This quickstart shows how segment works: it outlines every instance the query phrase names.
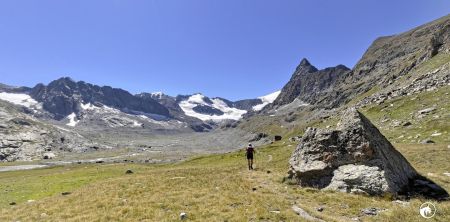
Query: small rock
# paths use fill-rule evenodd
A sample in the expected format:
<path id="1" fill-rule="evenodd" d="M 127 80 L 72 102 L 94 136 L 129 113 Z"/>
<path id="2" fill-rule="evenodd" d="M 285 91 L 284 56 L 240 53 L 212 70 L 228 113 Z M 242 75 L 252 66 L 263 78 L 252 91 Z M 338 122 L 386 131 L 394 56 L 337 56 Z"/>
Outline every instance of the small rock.
<path id="1" fill-rule="evenodd" d="M 428 138 L 426 139 L 421 141 L 421 144 L 433 144 L 436 143 L 432 140 Z"/>
<path id="2" fill-rule="evenodd" d="M 47 217 L 48 215 L 45 213 L 43 213 L 39 216 L 43 217 Z"/>
<path id="3" fill-rule="evenodd" d="M 72 193 L 70 192 L 62 192 L 61 194 L 64 196 L 70 195 Z"/>
<path id="4" fill-rule="evenodd" d="M 12 206 L 16 205 L 16 202 L 11 202 L 8 204 Z"/>
<path id="5" fill-rule="evenodd" d="M 362 209 L 361 212 L 366 215 L 374 216 L 378 214 L 379 212 L 383 211 L 383 209 L 373 208 L 364 208 L 366 209 Z"/>
<path id="6" fill-rule="evenodd" d="M 403 124 L 402 123 L 400 120 L 399 120 L 394 120 L 393 119 L 392 124 L 393 127 L 397 127 Z"/>
<path id="7" fill-rule="evenodd" d="M 443 134 L 441 133 L 434 133 L 430 136 L 435 137 L 440 136 Z"/>
<path id="8" fill-rule="evenodd" d="M 293 204 L 292 209 L 296 214 L 305 219 L 309 221 L 313 221 L 324 222 L 324 221 L 318 218 L 316 218 L 312 216 L 304 210 L 301 208 L 295 205 L 294 206 Z"/>
<path id="9" fill-rule="evenodd" d="M 187 219 L 187 213 L 183 212 L 181 213 L 180 214 L 180 220 L 184 220 Z"/>
<path id="10" fill-rule="evenodd" d="M 435 110 L 437 108 L 432 107 L 430 108 L 428 108 L 418 111 L 419 114 L 426 114 L 431 112 Z"/>
<path id="11" fill-rule="evenodd" d="M 124 173 L 129 174 L 133 174 L 134 172 L 130 169 L 129 169 Z"/>
<path id="12" fill-rule="evenodd" d="M 43 154 L 43 159 L 52 159 L 56 157 L 56 155 L 54 153 L 50 152 L 46 153 Z"/>
<path id="13" fill-rule="evenodd" d="M 268 211 L 271 213 L 280 214 L 280 211 L 278 210 L 274 210 L 272 211 Z"/>
<path id="14" fill-rule="evenodd" d="M 410 203 L 405 201 L 397 200 L 393 201 L 393 203 L 394 203 L 405 207 L 410 205 Z"/>
<path id="15" fill-rule="evenodd" d="M 404 127 L 412 125 L 412 123 L 408 121 L 404 123 L 403 124 Z"/>
<path id="16" fill-rule="evenodd" d="M 321 206 L 319 207 L 318 207 L 315 209 L 319 212 L 323 212 L 325 208 Z"/>
<path id="17" fill-rule="evenodd" d="M 27 203 L 31 203 L 35 202 L 35 200 L 27 200 Z"/>

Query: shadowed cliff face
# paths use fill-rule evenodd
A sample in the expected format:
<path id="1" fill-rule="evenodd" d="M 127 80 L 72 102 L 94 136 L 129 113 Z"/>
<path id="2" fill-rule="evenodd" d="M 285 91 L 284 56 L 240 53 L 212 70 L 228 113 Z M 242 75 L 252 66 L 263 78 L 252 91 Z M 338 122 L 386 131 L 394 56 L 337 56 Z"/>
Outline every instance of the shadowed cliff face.
<path id="1" fill-rule="evenodd" d="M 326 68 L 322 70 L 318 70 L 318 69 L 311 65 L 307 59 L 303 59 L 299 65 L 296 69 L 290 80 L 283 88 L 280 94 L 271 107 L 276 107 L 287 104 L 293 102 L 296 98 L 301 100 L 305 102 L 313 104 L 317 102 L 319 98 L 323 93 L 333 90 L 333 86 L 339 76 L 344 75 L 349 72 L 350 69 L 342 65 L 339 65 L 335 67 Z"/>

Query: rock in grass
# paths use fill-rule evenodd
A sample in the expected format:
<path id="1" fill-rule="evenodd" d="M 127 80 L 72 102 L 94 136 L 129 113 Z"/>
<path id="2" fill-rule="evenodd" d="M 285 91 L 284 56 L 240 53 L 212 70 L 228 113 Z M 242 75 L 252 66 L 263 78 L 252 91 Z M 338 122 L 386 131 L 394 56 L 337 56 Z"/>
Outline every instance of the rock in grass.
<path id="1" fill-rule="evenodd" d="M 180 214 L 180 220 L 184 220 L 187 219 L 187 213 L 183 212 L 181 213 Z"/>
<path id="2" fill-rule="evenodd" d="M 9 205 L 13 206 L 17 204 L 16 202 L 10 202 Z"/>
<path id="3" fill-rule="evenodd" d="M 362 213 L 366 215 L 373 216 L 377 215 L 380 212 L 384 211 L 386 209 L 373 208 L 373 207 L 371 208 L 366 208 L 361 210 Z"/>
<path id="4" fill-rule="evenodd" d="M 312 221 L 323 222 L 325 221 L 318 218 L 316 218 L 312 216 L 304 210 L 301 208 L 295 205 L 293 205 L 292 208 L 293 211 L 298 215 L 308 221 Z"/>
<path id="5" fill-rule="evenodd" d="M 426 139 L 421 141 L 421 144 L 433 144 L 436 143 L 432 140 L 428 138 Z"/>
<path id="6" fill-rule="evenodd" d="M 70 195 L 72 193 L 70 192 L 62 192 L 61 194 L 64 196 Z"/>
<path id="7" fill-rule="evenodd" d="M 124 173 L 127 174 L 133 174 L 134 172 L 130 169 L 129 169 Z"/>
<path id="8" fill-rule="evenodd" d="M 449 196 L 446 191 L 420 175 L 367 118 L 353 108 L 346 111 L 341 120 L 338 129 L 334 130 L 324 129 L 308 128 L 289 162 L 290 166 L 289 177 L 295 178 L 301 186 L 321 188 L 354 193 L 362 193 L 372 195 L 382 195 L 386 194 L 414 196 L 419 195 L 436 199 L 445 199 Z M 414 185 L 417 180 L 429 182 L 419 186 Z"/>
<path id="9" fill-rule="evenodd" d="M 433 107 L 430 108 L 428 108 L 418 111 L 419 114 L 427 114 L 437 109 Z"/>
<path id="10" fill-rule="evenodd" d="M 412 123 L 408 121 L 404 123 L 403 124 L 404 127 L 412 125 Z"/>

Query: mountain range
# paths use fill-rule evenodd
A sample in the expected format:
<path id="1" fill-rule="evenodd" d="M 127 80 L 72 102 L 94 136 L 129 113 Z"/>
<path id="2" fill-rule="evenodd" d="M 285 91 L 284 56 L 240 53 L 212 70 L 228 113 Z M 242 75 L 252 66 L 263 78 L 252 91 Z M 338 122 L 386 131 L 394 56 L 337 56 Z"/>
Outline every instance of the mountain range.
<path id="1" fill-rule="evenodd" d="M 210 98 L 200 93 L 189 95 L 170 96 L 161 92 L 132 94 L 125 90 L 108 86 L 99 86 L 65 77 L 52 81 L 48 85 L 38 84 L 33 87 L 16 87 L 0 84 L 0 134 L 5 135 L 0 148 L 0 161 L 29 160 L 57 155 L 55 148 L 65 146 L 57 152 L 71 151 L 88 151 L 125 146 L 138 146 L 143 144 L 129 144 L 128 140 L 141 141 L 156 135 L 163 137 L 167 135 L 192 135 L 196 132 L 209 132 L 219 137 L 206 141 L 190 140 L 195 147 L 204 142 L 210 146 L 211 141 L 225 141 L 216 146 L 229 146 L 224 135 L 236 138 L 236 143 L 243 144 L 249 141 L 270 142 L 269 140 L 260 140 L 267 134 L 291 134 L 303 126 L 339 115 L 339 110 L 349 106 L 360 108 L 383 103 L 388 100 L 435 90 L 450 86 L 450 15 L 403 33 L 376 39 L 353 68 L 349 68 L 343 65 L 321 69 L 314 67 L 305 57 L 294 70 L 291 78 L 281 90 L 262 97 L 236 101 L 232 101 L 218 97 Z M 448 116 L 437 116 L 436 121 L 448 121 Z M 31 139 L 18 139 L 25 132 Z M 43 136 L 49 139 L 36 141 Z"/>

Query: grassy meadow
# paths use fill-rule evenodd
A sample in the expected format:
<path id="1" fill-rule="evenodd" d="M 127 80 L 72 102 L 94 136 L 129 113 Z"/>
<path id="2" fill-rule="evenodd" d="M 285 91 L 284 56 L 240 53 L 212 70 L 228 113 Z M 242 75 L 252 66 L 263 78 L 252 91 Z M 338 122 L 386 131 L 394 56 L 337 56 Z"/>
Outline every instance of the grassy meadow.
<path id="1" fill-rule="evenodd" d="M 300 221 L 304 220 L 291 210 L 292 205 L 296 204 L 315 217 L 328 221 L 349 221 L 355 218 L 365 221 L 424 221 L 418 213 L 419 207 L 424 200 L 419 198 L 411 200 L 407 206 L 392 202 L 389 198 L 371 197 L 318 190 L 311 188 L 301 188 L 294 184 L 283 181 L 288 168 L 288 159 L 296 145 L 284 142 L 280 142 L 268 146 L 257 148 L 255 171 L 248 171 L 243 151 L 224 154 L 196 157 L 184 162 L 160 165 L 125 164 L 79 165 L 22 171 L 0 173 L 0 221 L 179 221 L 179 213 L 187 212 L 188 221 Z M 450 150 L 445 144 L 419 145 L 397 144 L 396 147 L 400 150 L 419 172 L 433 180 L 450 191 L 450 177 L 443 174 L 450 171 L 450 164 L 448 158 Z M 434 202 L 438 208 L 436 217 L 427 221 L 450 221 L 450 202 Z M 364 216 L 360 209 L 371 207 L 387 209 L 376 216 Z M 126 169 L 132 169 L 134 174 L 125 174 Z M 316 207 L 324 207 L 322 212 L 317 211 Z M 17 202 L 16 206 L 10 206 L 9 202 Z M 62 196 L 61 192 L 71 192 Z"/>

